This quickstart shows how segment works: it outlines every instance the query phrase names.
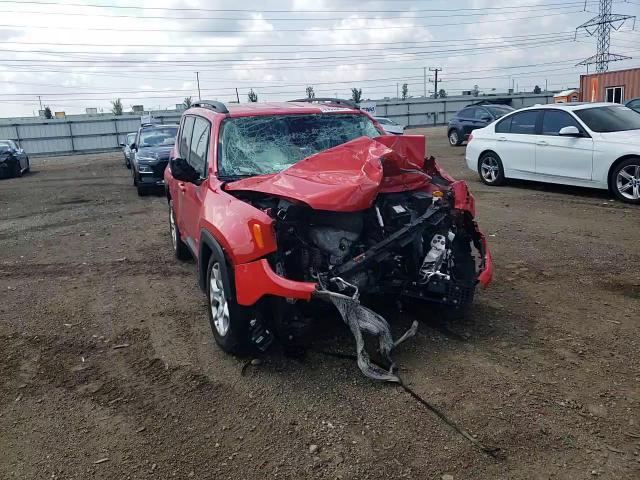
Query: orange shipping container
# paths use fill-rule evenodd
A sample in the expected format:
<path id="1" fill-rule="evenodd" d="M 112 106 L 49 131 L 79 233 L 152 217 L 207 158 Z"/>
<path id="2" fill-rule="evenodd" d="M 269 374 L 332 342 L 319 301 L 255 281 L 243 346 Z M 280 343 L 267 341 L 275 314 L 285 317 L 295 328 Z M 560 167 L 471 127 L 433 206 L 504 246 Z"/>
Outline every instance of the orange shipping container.
<path id="1" fill-rule="evenodd" d="M 581 75 L 580 82 L 581 100 L 585 102 L 608 102 L 624 103 L 629 100 L 635 98 L 640 97 L 640 67 L 631 69 L 593 74 Z"/>

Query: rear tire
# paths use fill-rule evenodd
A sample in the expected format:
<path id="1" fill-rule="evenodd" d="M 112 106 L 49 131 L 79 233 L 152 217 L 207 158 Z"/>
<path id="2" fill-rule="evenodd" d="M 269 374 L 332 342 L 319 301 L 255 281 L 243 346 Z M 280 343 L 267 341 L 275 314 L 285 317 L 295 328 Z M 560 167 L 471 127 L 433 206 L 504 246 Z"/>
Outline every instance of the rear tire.
<path id="1" fill-rule="evenodd" d="M 612 192 L 620 201 L 632 204 L 640 204 L 640 157 L 632 157 L 621 162 L 611 171 L 610 180 L 610 184 Z"/>
<path id="2" fill-rule="evenodd" d="M 451 129 L 448 134 L 449 142 L 451 146 L 460 146 L 462 143 L 461 137 L 456 129 Z"/>
<path id="3" fill-rule="evenodd" d="M 478 171 L 481 181 L 487 185 L 494 186 L 504 185 L 505 181 L 504 170 L 500 157 L 494 152 L 487 152 L 481 156 L 478 162 Z"/>
<path id="4" fill-rule="evenodd" d="M 172 199 L 169 203 L 169 222 L 170 232 L 173 250 L 175 255 L 177 259 L 182 261 L 187 260 L 191 257 L 191 253 L 188 247 L 185 242 L 181 239 L 181 234 L 179 228 L 175 219 L 175 215 L 173 207 L 173 203 Z"/>
<path id="5" fill-rule="evenodd" d="M 213 252 L 208 263 L 207 274 L 207 285 L 206 289 L 209 319 L 215 341 L 223 351 L 231 354 L 240 355 L 249 353 L 250 349 L 249 334 L 249 323 L 252 309 L 238 305 L 236 299 L 235 291 L 231 275 L 224 258 L 218 258 L 217 252 Z"/>

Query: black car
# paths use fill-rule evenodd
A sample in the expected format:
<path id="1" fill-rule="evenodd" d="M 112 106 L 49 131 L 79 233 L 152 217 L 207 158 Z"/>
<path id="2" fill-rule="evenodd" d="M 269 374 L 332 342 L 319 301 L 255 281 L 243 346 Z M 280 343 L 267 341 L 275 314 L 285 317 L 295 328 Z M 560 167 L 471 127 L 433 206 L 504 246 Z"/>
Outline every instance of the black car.
<path id="1" fill-rule="evenodd" d="M 30 168 L 29 158 L 23 149 L 19 148 L 13 140 L 0 140 L 0 178 L 4 178 L 16 176 L 20 176 L 24 173 L 29 172 Z"/>
<path id="2" fill-rule="evenodd" d="M 484 127 L 515 109 L 507 105 L 497 104 L 483 104 L 481 105 L 471 105 L 464 108 L 455 114 L 455 115 L 449 122 L 447 133 L 451 146 L 456 146 L 461 145 L 463 141 L 467 140 L 472 130 Z"/>
<path id="3" fill-rule="evenodd" d="M 143 125 L 138 131 L 134 142 L 131 146 L 130 160 L 134 186 L 136 186 L 139 195 L 144 196 L 151 188 L 164 185 L 164 171 L 168 163 L 170 153 L 173 148 L 178 129 L 178 125 Z"/>

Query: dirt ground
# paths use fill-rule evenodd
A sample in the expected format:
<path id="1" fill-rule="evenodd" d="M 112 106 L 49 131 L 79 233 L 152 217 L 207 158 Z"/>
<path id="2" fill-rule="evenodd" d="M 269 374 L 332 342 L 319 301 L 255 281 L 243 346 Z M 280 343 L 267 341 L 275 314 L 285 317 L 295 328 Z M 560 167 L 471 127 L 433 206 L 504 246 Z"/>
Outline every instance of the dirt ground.
<path id="1" fill-rule="evenodd" d="M 193 263 L 178 263 L 171 254 L 166 203 L 161 196 L 138 197 L 119 153 L 34 160 L 33 174 L 0 182 L 0 479 L 261 478 L 378 479 L 382 478 L 459 479 L 640 479 L 640 208 L 612 201 L 606 192 L 522 182 L 487 188 L 464 165 L 464 148 L 449 147 L 442 129 L 428 129 L 428 149 L 454 177 L 467 180 L 477 199 L 478 219 L 490 242 L 497 268 L 493 285 L 478 293 L 473 311 L 464 319 L 446 323 L 427 308 L 387 314 L 398 333 L 415 318 L 421 320 L 419 333 L 394 355 L 409 386 L 484 443 L 503 449 L 499 460 L 484 454 L 399 388 L 364 379 L 354 362 L 310 352 L 303 360 L 290 360 L 274 347 L 259 364 L 241 373 L 245 360 L 225 355 L 214 344 Z M 327 319 L 328 329 L 316 339 L 317 349 L 352 353 L 353 341 L 345 327 Z"/>

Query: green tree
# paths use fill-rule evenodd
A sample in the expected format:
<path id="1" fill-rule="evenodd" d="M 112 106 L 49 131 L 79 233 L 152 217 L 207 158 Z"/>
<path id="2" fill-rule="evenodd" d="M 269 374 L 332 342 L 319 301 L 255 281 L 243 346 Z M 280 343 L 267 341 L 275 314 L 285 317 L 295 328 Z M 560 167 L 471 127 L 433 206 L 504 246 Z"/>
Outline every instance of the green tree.
<path id="1" fill-rule="evenodd" d="M 308 99 L 311 99 L 315 98 L 314 86 L 307 86 L 306 90 L 306 94 Z"/>
<path id="2" fill-rule="evenodd" d="M 110 103 L 113 105 L 111 110 L 113 114 L 117 116 L 122 115 L 123 111 L 123 107 L 122 102 L 120 98 L 118 98 Z"/>
<path id="3" fill-rule="evenodd" d="M 250 91 L 248 94 L 248 101 L 254 103 L 258 101 L 258 97 L 257 93 L 255 93 L 253 89 L 250 89 Z"/>
<path id="4" fill-rule="evenodd" d="M 441 98 L 446 98 L 447 96 L 447 91 L 446 93 L 445 89 L 440 89 L 438 93 L 438 97 Z"/>
<path id="5" fill-rule="evenodd" d="M 362 89 L 352 88 L 352 100 L 356 103 L 360 103 L 362 96 Z"/>
<path id="6" fill-rule="evenodd" d="M 49 106 L 46 106 L 44 110 L 44 115 L 46 119 L 52 119 L 53 117 L 52 112 Z"/>
<path id="7" fill-rule="evenodd" d="M 533 92 L 534 94 L 538 94 L 542 93 L 542 90 L 541 89 L 537 84 L 534 88 Z"/>
<path id="8" fill-rule="evenodd" d="M 402 100 L 406 100 L 408 97 L 408 84 L 406 83 L 405 82 L 402 86 Z"/>
<path id="9" fill-rule="evenodd" d="M 184 98 L 183 104 L 185 108 L 185 109 L 189 109 L 192 105 L 193 103 L 192 98 L 193 97 L 189 96 Z"/>

